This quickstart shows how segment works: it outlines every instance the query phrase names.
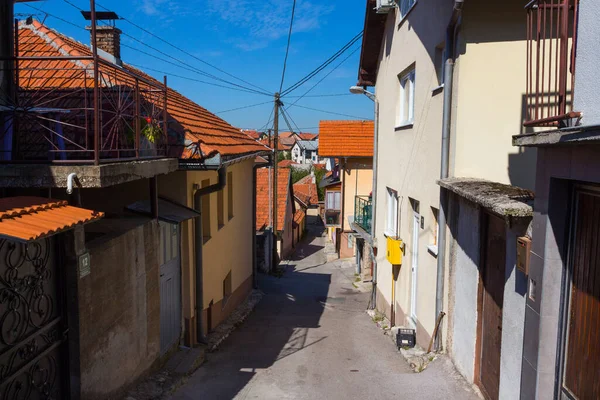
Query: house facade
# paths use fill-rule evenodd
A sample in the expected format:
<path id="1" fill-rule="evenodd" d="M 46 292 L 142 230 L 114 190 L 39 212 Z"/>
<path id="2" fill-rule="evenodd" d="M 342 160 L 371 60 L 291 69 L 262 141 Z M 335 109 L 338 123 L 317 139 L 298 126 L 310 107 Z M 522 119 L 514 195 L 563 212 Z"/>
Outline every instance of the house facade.
<path id="1" fill-rule="evenodd" d="M 319 163 L 318 149 L 319 143 L 318 139 L 316 140 L 297 140 L 294 144 L 291 150 L 291 160 L 299 164 L 312 164 Z"/>
<path id="2" fill-rule="evenodd" d="M 530 51 L 538 55 L 528 58 L 528 80 L 522 90 L 526 95 L 526 117 L 522 133 L 513 137 L 514 144 L 525 151 L 537 150 L 536 187 L 530 260 L 525 271 L 528 275 L 525 317 L 525 332 L 522 362 L 521 399 L 599 398 L 600 394 L 597 375 L 599 359 L 596 332 L 600 318 L 599 309 L 600 284 L 598 280 L 598 227 L 600 222 L 598 189 L 600 182 L 598 158 L 600 133 L 597 128 L 600 123 L 597 70 L 600 54 L 596 45 L 600 25 L 597 18 L 600 6 L 595 0 L 549 2 L 539 1 L 525 9 L 521 16 L 529 21 Z M 544 30 L 539 21 L 555 17 L 557 8 L 561 10 L 564 19 L 553 21 L 551 30 Z M 560 51 L 552 53 L 542 50 L 557 44 Z M 533 86 L 538 79 L 551 83 L 543 86 Z"/>
<path id="3" fill-rule="evenodd" d="M 439 1 L 426 4 L 419 1 L 404 1 L 386 14 L 376 13 L 376 1 L 368 1 L 358 86 L 373 87 L 379 104 L 375 244 L 379 249 L 376 259 L 376 308 L 389 317 L 393 325 L 415 329 L 418 345 L 427 349 L 433 338 L 438 350 L 447 349 L 460 373 L 471 383 L 476 383 L 487 398 L 518 398 L 524 333 L 526 276 L 517 269 L 517 238 L 526 238 L 531 219 L 536 159 L 536 150 L 513 149 L 511 139 L 515 127 L 523 123 L 523 88 L 526 80 L 527 26 L 521 1 L 505 1 L 500 9 L 484 1 Z M 393 265 L 386 256 L 386 247 L 389 242 L 399 244 L 403 252 L 401 265 Z M 494 97 L 493 106 L 481 100 Z"/>
<path id="4" fill-rule="evenodd" d="M 325 214 L 338 217 L 326 219 L 325 226 L 331 231 L 330 235 L 334 235 L 339 257 L 344 258 L 354 257 L 358 253 L 368 252 L 364 249 L 364 242 L 370 240 L 371 228 L 371 196 L 373 180 L 373 145 L 374 125 L 372 121 L 320 121 L 320 141 L 319 156 L 323 158 L 335 159 L 339 160 L 332 174 L 333 180 L 327 184 L 327 188 L 325 196 Z"/>
<path id="5" fill-rule="evenodd" d="M 97 40 L 99 57 L 88 47 L 35 21 L 18 23 L 18 54 L 6 54 L 16 62 L 17 69 L 2 73 L 1 92 L 15 95 L 1 98 L 2 166 L 0 181 L 6 195 L 48 197 L 49 191 L 56 201 L 42 207 L 64 214 L 64 201 L 105 218 L 83 227 L 85 223 L 99 218 L 84 218 L 85 211 L 74 212 L 82 218 L 63 228 L 53 227 L 62 246 L 56 250 L 68 273 L 54 299 L 64 296 L 69 300 L 55 304 L 56 319 L 48 322 L 39 333 L 58 327 L 67 335 L 55 335 L 52 358 L 43 346 L 31 357 L 42 368 L 52 369 L 55 379 L 44 387 L 56 398 L 101 399 L 118 396 L 131 384 L 161 362 L 181 344 L 195 345 L 250 292 L 252 271 L 253 205 L 246 200 L 252 197 L 253 159 L 269 150 L 163 83 L 122 62 L 116 41 L 102 40 L 103 35 L 119 36 L 119 29 L 99 29 Z M 216 249 L 228 238 L 237 241 L 239 250 L 228 258 Z M 11 381 L 19 376 L 3 377 L 3 384 L 10 389 Z M 37 242 L 28 246 L 48 249 L 47 243 Z M 2 354 L 20 351 L 16 344 Z M 228 218 L 221 227 L 218 217 L 223 214 Z M 99 74 L 89 73 L 96 62 Z M 19 207 L 31 210 L 37 203 Z M 39 212 L 31 215 L 43 222 Z M 40 325 L 27 330 L 31 335 Z"/>

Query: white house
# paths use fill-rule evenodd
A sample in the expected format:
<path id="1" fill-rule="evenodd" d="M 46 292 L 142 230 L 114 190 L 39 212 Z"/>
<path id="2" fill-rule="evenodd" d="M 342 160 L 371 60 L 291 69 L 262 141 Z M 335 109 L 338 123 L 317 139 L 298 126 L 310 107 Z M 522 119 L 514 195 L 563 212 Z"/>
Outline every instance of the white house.
<path id="1" fill-rule="evenodd" d="M 292 148 L 291 155 L 292 160 L 297 163 L 302 164 L 310 164 L 319 163 L 318 150 L 318 140 L 311 141 L 305 140 L 298 140 Z"/>

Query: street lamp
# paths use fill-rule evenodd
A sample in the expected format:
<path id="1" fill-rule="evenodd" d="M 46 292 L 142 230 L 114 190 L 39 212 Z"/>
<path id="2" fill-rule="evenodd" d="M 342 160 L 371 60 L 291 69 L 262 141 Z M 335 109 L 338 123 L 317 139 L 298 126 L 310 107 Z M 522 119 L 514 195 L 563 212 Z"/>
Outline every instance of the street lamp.
<path id="1" fill-rule="evenodd" d="M 377 281 L 377 265 L 376 256 L 377 252 L 376 229 L 376 210 L 377 188 L 378 147 L 378 131 L 379 109 L 379 102 L 375 94 L 368 91 L 363 87 L 359 86 L 353 86 L 349 88 L 350 93 L 355 94 L 362 94 L 366 96 L 374 102 L 374 134 L 373 157 L 373 172 L 372 195 L 372 213 L 371 236 L 371 242 L 373 266 L 373 284 L 376 285 Z M 375 307 L 376 295 L 374 293 L 372 303 L 374 309 Z"/>

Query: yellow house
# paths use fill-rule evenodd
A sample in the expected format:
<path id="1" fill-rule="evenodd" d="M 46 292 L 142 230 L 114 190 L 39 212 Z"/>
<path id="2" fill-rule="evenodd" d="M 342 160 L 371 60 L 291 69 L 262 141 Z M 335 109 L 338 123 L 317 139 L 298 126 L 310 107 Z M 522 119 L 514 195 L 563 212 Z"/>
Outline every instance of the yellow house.
<path id="1" fill-rule="evenodd" d="M 336 244 L 340 258 L 347 258 L 363 254 L 364 241 L 370 236 L 371 216 L 371 194 L 373 179 L 373 145 L 374 125 L 373 121 L 320 121 L 320 130 L 319 157 L 339 160 L 333 171 L 333 179 L 322 183 L 326 187 L 325 202 L 325 224 L 328 229 L 330 236 Z M 357 226 L 354 222 L 360 222 Z"/>

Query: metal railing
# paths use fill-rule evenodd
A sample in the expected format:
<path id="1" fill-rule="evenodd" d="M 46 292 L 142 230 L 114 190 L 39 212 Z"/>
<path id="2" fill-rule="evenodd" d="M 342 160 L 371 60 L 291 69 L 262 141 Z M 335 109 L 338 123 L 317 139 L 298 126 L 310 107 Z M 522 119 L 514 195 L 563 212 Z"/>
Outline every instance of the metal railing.
<path id="1" fill-rule="evenodd" d="M 354 222 L 362 228 L 369 233 L 371 232 L 372 220 L 372 198 L 368 196 L 355 196 Z"/>
<path id="2" fill-rule="evenodd" d="M 578 10 L 579 0 L 533 0 L 526 6 L 527 18 L 527 72 L 525 104 L 526 112 L 524 126 L 528 127 L 543 126 L 558 126 L 565 120 L 579 117 L 580 113 L 573 111 L 572 106 L 576 59 L 576 41 Z"/>
<path id="3" fill-rule="evenodd" d="M 9 63 L 4 63 L 10 70 L 0 70 L 0 76 L 8 74 L 11 78 L 9 84 L 0 85 L 0 162 L 7 163 L 31 162 L 72 163 L 98 163 L 166 157 L 168 153 L 167 116 L 167 89 L 166 76 L 162 83 L 130 69 L 116 65 L 97 56 L 21 56 L 11 58 Z M 18 45 L 14 53 L 19 54 Z"/>

